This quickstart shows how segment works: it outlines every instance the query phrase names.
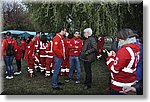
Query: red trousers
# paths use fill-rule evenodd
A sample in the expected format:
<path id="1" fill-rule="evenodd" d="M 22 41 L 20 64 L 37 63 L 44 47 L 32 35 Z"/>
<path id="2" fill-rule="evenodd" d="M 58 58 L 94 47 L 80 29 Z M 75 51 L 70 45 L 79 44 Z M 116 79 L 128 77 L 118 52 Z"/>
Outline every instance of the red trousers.
<path id="1" fill-rule="evenodd" d="M 35 60 L 34 65 L 36 66 L 34 66 L 36 71 L 38 70 L 36 69 L 40 67 L 40 62 L 38 54 L 35 55 Z"/>
<path id="2" fill-rule="evenodd" d="M 46 58 L 46 71 L 45 75 L 48 76 L 50 76 L 50 71 L 51 73 L 53 66 L 52 68 L 53 64 L 53 58 Z"/>
<path id="3" fill-rule="evenodd" d="M 61 71 L 61 75 L 64 75 L 64 73 L 69 73 L 69 69 L 70 65 L 69 60 L 69 56 L 66 56 L 66 59 L 64 61 L 63 59 Z"/>
<path id="4" fill-rule="evenodd" d="M 28 61 L 28 75 L 31 77 L 33 77 L 34 69 L 34 60 L 36 59 L 32 58 L 29 58 Z"/>
<path id="5" fill-rule="evenodd" d="M 40 57 L 40 61 L 41 67 L 40 65 L 40 70 L 42 73 L 45 69 L 46 71 L 46 57 Z"/>

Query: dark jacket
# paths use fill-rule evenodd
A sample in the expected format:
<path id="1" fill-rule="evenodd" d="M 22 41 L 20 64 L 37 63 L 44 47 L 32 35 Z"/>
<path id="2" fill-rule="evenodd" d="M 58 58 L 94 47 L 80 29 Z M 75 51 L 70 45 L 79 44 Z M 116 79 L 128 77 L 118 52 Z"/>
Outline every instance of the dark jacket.
<path id="1" fill-rule="evenodd" d="M 137 82 L 133 85 L 130 87 L 134 87 L 136 90 L 137 95 L 143 95 L 143 80 L 141 80 Z"/>
<path id="2" fill-rule="evenodd" d="M 82 50 L 80 57 L 81 60 L 83 61 L 90 62 L 94 62 L 96 58 L 97 48 L 97 44 L 95 38 L 92 36 L 91 36 L 85 40 L 83 45 Z"/>

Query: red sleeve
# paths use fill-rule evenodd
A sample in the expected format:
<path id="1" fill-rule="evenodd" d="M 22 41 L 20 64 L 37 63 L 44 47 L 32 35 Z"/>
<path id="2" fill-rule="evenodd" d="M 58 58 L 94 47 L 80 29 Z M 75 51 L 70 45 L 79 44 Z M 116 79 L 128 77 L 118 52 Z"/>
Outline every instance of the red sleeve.
<path id="1" fill-rule="evenodd" d="M 2 49 L 5 50 L 6 50 L 6 39 L 4 39 L 2 43 Z"/>
<path id="2" fill-rule="evenodd" d="M 119 71 L 123 69 L 123 68 L 127 66 L 130 60 L 130 55 L 128 51 L 127 51 L 125 47 L 120 49 L 117 51 L 117 52 L 115 57 L 113 57 L 111 56 L 106 59 L 107 60 L 106 64 L 107 63 L 109 69 L 114 73 L 119 73 Z"/>
<path id="3" fill-rule="evenodd" d="M 56 36 L 55 36 L 53 40 L 53 51 L 57 56 L 61 58 L 62 57 L 64 57 L 62 52 L 60 50 L 59 46 L 61 39 Z"/>

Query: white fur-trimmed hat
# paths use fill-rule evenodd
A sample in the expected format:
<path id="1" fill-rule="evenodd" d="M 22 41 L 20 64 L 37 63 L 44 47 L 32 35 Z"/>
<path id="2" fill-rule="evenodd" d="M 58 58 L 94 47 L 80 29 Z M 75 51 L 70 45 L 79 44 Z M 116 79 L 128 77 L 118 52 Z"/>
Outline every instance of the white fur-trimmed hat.
<path id="1" fill-rule="evenodd" d="M 90 37 L 92 34 L 92 29 L 91 28 L 87 28 L 83 30 L 85 31 L 83 32 L 87 32 L 89 35 Z"/>

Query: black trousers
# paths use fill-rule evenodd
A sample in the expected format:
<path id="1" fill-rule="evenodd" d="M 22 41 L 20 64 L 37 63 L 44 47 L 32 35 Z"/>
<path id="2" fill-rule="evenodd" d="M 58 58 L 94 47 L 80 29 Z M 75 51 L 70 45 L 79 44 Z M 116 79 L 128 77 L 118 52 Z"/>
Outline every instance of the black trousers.
<path id="1" fill-rule="evenodd" d="M 85 76 L 85 80 L 84 84 L 89 87 L 91 87 L 92 81 L 92 75 L 91 66 L 91 62 L 84 62 Z"/>
<path id="2" fill-rule="evenodd" d="M 17 72 L 20 72 L 21 70 L 21 59 L 17 60 L 16 59 L 17 68 Z"/>

